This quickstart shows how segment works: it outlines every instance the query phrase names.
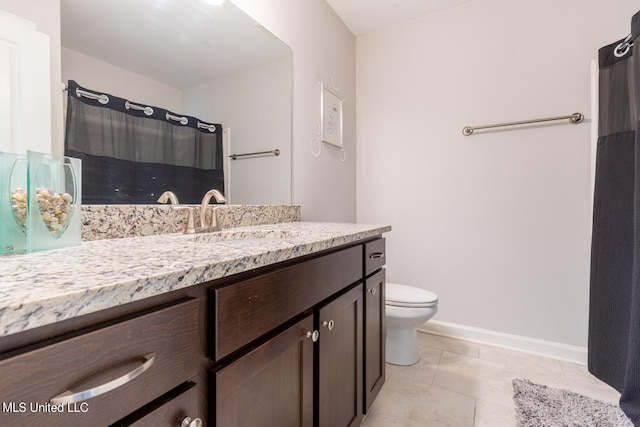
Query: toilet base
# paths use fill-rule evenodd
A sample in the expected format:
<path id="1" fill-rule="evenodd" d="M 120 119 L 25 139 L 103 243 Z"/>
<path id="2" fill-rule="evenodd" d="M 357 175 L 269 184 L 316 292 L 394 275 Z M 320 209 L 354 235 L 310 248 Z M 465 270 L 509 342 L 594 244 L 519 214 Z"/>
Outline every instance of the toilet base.
<path id="1" fill-rule="evenodd" d="M 405 366 L 416 364 L 420 361 L 420 356 L 417 345 L 417 332 L 415 328 L 403 329 L 397 329 L 387 328 L 386 339 L 386 352 L 385 359 L 387 363 Z"/>

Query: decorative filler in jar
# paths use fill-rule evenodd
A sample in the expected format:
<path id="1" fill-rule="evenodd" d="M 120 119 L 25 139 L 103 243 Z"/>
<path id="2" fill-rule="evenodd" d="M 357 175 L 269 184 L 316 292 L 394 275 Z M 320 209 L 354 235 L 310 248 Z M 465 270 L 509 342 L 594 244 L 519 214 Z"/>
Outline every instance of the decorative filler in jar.
<path id="1" fill-rule="evenodd" d="M 0 240 L 0 253 L 29 253 L 80 245 L 81 231 L 81 181 L 81 160 L 73 158 L 29 151 L 24 156 L 10 153 L 0 153 L 0 183 L 1 189 L 0 218 L 2 225 Z"/>

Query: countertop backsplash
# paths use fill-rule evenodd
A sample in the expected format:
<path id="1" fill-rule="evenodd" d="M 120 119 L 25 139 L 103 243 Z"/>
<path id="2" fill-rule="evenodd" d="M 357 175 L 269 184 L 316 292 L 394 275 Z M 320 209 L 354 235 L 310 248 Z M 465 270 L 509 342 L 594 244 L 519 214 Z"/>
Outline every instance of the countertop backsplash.
<path id="1" fill-rule="evenodd" d="M 187 219 L 186 211 L 178 211 L 171 209 L 171 205 L 83 205 L 82 210 L 82 241 L 87 241 L 177 233 L 183 232 Z M 215 205 L 218 212 L 218 223 L 222 229 L 249 226 L 301 221 L 300 205 Z M 193 205 L 195 209 L 195 223 L 199 227 L 199 205 Z"/>

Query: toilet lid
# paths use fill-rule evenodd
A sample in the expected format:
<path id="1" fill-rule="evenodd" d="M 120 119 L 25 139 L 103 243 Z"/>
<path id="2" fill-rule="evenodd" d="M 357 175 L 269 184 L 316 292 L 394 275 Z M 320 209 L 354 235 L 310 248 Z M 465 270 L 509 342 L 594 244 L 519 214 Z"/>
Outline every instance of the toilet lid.
<path id="1" fill-rule="evenodd" d="M 429 307 L 438 303 L 438 296 L 434 293 L 423 289 L 410 286 L 392 283 L 386 283 L 386 304 L 388 305 L 400 307 Z"/>

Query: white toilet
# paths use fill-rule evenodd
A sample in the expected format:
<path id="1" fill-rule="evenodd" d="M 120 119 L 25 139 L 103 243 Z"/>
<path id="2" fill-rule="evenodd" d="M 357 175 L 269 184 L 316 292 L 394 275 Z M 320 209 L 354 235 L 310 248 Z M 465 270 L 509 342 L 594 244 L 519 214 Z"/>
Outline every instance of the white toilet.
<path id="1" fill-rule="evenodd" d="M 386 283 L 386 327 L 387 331 L 386 342 L 386 362 L 397 365 L 413 365 L 419 361 L 420 357 L 417 345 L 417 326 L 431 319 L 437 313 L 438 296 L 434 293 L 423 289 L 410 286 L 392 283 Z"/>

